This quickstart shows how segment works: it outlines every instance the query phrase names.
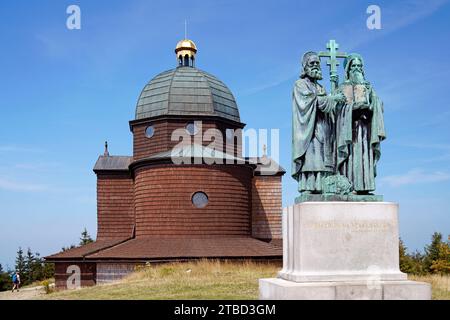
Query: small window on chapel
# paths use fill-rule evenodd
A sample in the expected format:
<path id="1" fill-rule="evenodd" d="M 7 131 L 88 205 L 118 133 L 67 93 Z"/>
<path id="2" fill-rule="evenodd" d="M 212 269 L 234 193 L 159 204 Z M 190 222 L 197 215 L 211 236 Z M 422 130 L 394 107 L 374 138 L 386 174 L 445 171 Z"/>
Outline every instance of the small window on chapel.
<path id="1" fill-rule="evenodd" d="M 206 207 L 209 201 L 208 198 L 207 194 L 203 192 L 196 192 L 192 197 L 192 202 L 194 206 L 198 208 L 202 208 Z"/>
<path id="2" fill-rule="evenodd" d="M 234 138 L 234 136 L 235 134 L 233 129 L 226 129 L 226 141 L 228 142 L 232 142 Z"/>
<path id="3" fill-rule="evenodd" d="M 198 127 L 194 124 L 196 123 L 189 123 L 186 125 L 186 129 L 188 133 L 192 136 L 197 134 L 198 132 Z"/>
<path id="4" fill-rule="evenodd" d="M 151 125 L 147 127 L 145 131 L 145 135 L 148 139 L 149 138 L 153 137 L 155 130 L 153 126 Z"/>

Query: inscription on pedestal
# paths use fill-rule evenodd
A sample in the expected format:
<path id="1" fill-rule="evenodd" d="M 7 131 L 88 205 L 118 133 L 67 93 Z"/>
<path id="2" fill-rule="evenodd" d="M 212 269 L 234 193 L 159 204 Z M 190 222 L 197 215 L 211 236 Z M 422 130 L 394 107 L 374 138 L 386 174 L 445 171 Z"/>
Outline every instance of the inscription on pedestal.
<path id="1" fill-rule="evenodd" d="M 369 232 L 386 231 L 393 226 L 387 222 L 382 220 L 378 221 L 368 220 L 367 221 L 361 220 L 363 221 L 353 222 L 324 221 L 322 222 L 307 222 L 305 225 L 305 229 L 326 230 L 347 230 L 353 232 L 365 232 L 365 231 Z"/>

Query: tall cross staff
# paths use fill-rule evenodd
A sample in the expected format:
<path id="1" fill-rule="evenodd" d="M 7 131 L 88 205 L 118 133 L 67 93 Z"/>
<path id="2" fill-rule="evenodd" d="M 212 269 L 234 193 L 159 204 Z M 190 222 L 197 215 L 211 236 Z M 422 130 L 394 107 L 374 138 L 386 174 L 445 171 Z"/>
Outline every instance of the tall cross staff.
<path id="1" fill-rule="evenodd" d="M 327 44 L 328 51 L 323 52 L 319 52 L 319 57 L 327 57 L 330 59 L 326 62 L 330 69 L 331 92 L 334 92 L 338 86 L 338 71 L 337 67 L 338 67 L 340 63 L 338 58 L 347 58 L 348 55 L 346 53 L 338 52 L 339 44 L 334 40 L 330 40 Z"/>

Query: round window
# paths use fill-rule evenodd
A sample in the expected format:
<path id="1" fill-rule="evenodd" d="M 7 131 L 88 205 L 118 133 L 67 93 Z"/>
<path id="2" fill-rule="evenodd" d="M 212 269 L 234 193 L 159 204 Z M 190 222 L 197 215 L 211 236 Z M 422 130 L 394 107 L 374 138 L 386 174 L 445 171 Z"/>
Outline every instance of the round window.
<path id="1" fill-rule="evenodd" d="M 206 207 L 209 201 L 208 198 L 207 194 L 203 192 L 196 192 L 192 197 L 192 202 L 194 206 L 198 208 L 202 208 Z"/>
<path id="2" fill-rule="evenodd" d="M 147 138 L 149 138 L 153 137 L 155 131 L 153 125 L 152 127 L 151 125 L 147 127 L 145 131 L 145 134 Z"/>
<path id="3" fill-rule="evenodd" d="M 189 123 L 186 125 L 186 129 L 190 135 L 194 135 L 198 133 L 198 127 L 194 124 L 196 123 Z"/>

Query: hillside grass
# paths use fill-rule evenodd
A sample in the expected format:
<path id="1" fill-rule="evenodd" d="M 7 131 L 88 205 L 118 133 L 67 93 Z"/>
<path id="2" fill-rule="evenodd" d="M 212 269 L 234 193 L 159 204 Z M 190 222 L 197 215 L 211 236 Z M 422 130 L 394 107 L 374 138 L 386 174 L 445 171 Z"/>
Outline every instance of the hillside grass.
<path id="1" fill-rule="evenodd" d="M 176 263 L 146 266 L 117 283 L 103 285 L 71 291 L 63 291 L 51 293 L 39 298 L 48 299 L 77 299 L 82 300 L 101 299 L 117 299 L 132 300 L 136 299 L 153 300 L 179 299 L 194 300 L 206 300 L 210 299 L 227 300 L 241 299 L 246 300 L 258 299 L 258 279 L 274 277 L 281 268 L 281 262 L 237 262 L 201 260 L 196 262 Z"/>
<path id="2" fill-rule="evenodd" d="M 48 284 L 50 285 L 55 283 L 55 279 L 53 278 L 48 278 L 50 279 L 39 280 L 32 282 L 32 283 L 22 287 L 23 289 L 27 288 L 31 288 L 39 286 L 44 286 Z"/>
<path id="3" fill-rule="evenodd" d="M 426 275 L 422 276 L 412 275 L 408 275 L 408 279 L 410 280 L 430 283 L 432 287 L 432 300 L 450 300 L 450 275 Z"/>
<path id="4" fill-rule="evenodd" d="M 237 299 L 250 300 L 257 300 L 259 295 L 258 282 L 260 278 L 273 278 L 281 268 L 281 263 L 213 261 L 209 260 L 202 260 L 197 262 L 175 263 L 144 266 L 119 282 L 76 290 L 55 292 L 37 297 L 41 299 L 98 300 L 175 300 L 179 299 L 194 300 L 207 300 L 211 299 L 224 300 L 233 300 Z M 432 294 L 434 300 L 450 300 L 450 276 L 429 275 L 425 276 L 419 276 L 409 275 L 410 280 L 432 283 Z"/>

